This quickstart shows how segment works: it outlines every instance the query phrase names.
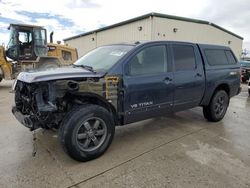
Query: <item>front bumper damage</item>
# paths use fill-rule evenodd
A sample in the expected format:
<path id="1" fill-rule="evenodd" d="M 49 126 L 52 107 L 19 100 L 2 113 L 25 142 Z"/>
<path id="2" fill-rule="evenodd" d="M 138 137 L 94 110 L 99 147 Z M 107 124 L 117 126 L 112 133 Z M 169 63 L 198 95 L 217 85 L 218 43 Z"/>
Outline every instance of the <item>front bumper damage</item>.
<path id="1" fill-rule="evenodd" d="M 33 117 L 30 115 L 25 115 L 20 112 L 14 105 L 12 108 L 12 112 L 16 119 L 22 124 L 26 127 L 30 129 L 32 131 L 36 129 L 37 128 L 38 128 L 35 122 Z"/>
<path id="2" fill-rule="evenodd" d="M 12 112 L 16 119 L 23 125 L 31 130 L 34 130 L 38 128 L 53 128 L 58 129 L 65 115 L 70 109 L 76 105 L 83 105 L 89 103 L 110 105 L 111 104 L 114 108 L 114 112 L 118 107 L 118 89 L 119 77 L 112 76 L 99 79 L 87 78 L 83 78 L 80 80 L 59 80 L 37 83 L 29 83 L 23 82 L 19 80 L 14 84 L 13 89 L 15 93 L 15 105 L 12 109 Z"/>

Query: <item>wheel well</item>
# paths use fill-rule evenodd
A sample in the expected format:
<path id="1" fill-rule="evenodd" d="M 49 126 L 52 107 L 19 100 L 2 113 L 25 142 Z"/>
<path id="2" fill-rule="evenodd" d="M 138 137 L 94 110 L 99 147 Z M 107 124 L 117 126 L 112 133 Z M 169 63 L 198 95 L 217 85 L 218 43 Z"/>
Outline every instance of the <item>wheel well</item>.
<path id="1" fill-rule="evenodd" d="M 225 92 L 229 95 L 227 96 L 230 96 L 230 89 L 228 84 L 222 84 L 218 86 L 217 86 L 215 90 L 215 91 L 222 90 L 227 91 Z"/>
<path id="2" fill-rule="evenodd" d="M 74 101 L 80 101 L 84 104 L 85 103 L 89 104 L 93 104 L 101 106 L 111 113 L 113 117 L 115 125 L 116 123 L 116 126 L 119 122 L 118 121 L 118 115 L 116 110 L 114 106 L 106 101 L 106 100 L 101 98 L 101 97 L 93 95 L 87 95 L 81 96 L 83 95 L 79 95 L 75 96 L 72 96 L 72 98 L 78 99 Z M 75 102 L 78 103 L 80 102 Z M 84 101 L 83 99 L 84 97 Z"/>

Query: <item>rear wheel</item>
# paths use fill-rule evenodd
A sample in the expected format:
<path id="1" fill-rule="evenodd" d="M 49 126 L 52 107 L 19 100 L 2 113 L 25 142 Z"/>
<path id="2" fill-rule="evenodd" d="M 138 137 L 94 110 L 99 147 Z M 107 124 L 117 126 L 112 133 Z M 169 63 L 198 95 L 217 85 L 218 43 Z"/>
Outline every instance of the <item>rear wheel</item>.
<path id="1" fill-rule="evenodd" d="M 66 153 L 67 153 L 74 159 L 80 161 L 88 161 L 96 158 L 102 155 L 108 148 L 112 141 L 114 135 L 115 129 L 113 120 L 111 114 L 107 110 L 102 107 L 95 105 L 85 105 L 87 106 L 82 106 L 74 108 L 65 118 L 62 123 L 60 133 L 60 139 L 64 149 Z"/>
<path id="2" fill-rule="evenodd" d="M 208 121 L 215 122 L 220 121 L 224 117 L 228 107 L 229 103 L 229 97 L 227 93 L 223 90 L 218 90 L 213 96 L 208 106 L 204 106 L 203 108 L 203 112 L 204 116 Z"/>

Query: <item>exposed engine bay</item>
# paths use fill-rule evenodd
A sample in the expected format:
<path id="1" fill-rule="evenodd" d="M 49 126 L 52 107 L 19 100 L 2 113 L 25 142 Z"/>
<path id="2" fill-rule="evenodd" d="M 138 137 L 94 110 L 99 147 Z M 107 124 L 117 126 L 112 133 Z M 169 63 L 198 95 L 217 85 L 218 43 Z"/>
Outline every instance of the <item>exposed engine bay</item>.
<path id="1" fill-rule="evenodd" d="M 118 99 L 119 77 L 112 77 L 99 78 L 77 78 L 66 80 L 56 80 L 41 82 L 28 83 L 18 80 L 17 81 L 15 87 L 15 107 L 13 107 L 12 111 L 16 118 L 24 125 L 32 130 L 42 127 L 43 128 L 58 128 L 66 113 L 75 105 L 82 105 L 90 103 L 93 104 L 98 104 L 110 110 L 111 113 L 116 113 L 121 107 L 119 103 L 117 103 Z"/>

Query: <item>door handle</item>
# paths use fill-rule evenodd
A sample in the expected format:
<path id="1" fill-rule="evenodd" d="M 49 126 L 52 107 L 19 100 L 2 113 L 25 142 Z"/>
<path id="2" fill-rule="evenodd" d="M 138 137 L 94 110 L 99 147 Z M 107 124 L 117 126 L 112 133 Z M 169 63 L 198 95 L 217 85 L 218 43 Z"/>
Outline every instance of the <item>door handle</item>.
<path id="1" fill-rule="evenodd" d="M 167 77 L 163 80 L 165 84 L 170 84 L 172 82 L 172 78 Z"/>
<path id="2" fill-rule="evenodd" d="M 202 74 L 198 73 L 194 76 L 197 77 L 202 77 Z"/>

